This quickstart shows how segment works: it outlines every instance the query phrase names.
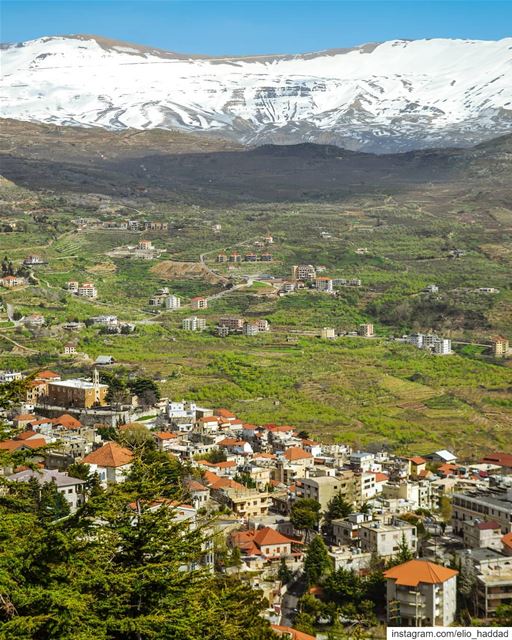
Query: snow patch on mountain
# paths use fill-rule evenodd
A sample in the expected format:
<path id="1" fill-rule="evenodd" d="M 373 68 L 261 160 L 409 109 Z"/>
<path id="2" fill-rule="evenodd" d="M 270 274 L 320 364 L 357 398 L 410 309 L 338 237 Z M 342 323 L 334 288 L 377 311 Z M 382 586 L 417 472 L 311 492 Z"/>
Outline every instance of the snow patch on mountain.
<path id="1" fill-rule="evenodd" d="M 496 41 L 451 40 L 443 39 L 386 42 L 354 48 L 293 56 L 256 56 L 244 58 L 212 58 L 179 54 L 88 36 L 45 37 L 1 49 L 2 76 L 0 114 L 14 119 L 79 126 L 96 126 L 110 129 L 137 128 L 162 128 L 212 132 L 250 144 L 311 142 L 334 143 L 348 148 L 375 151 L 392 151 L 439 145 L 469 145 L 512 130 L 512 37 Z"/>

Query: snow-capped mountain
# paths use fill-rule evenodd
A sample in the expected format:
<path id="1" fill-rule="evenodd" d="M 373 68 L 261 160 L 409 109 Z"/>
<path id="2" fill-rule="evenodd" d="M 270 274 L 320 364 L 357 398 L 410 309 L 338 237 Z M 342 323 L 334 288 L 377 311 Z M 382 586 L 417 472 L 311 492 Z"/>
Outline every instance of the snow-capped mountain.
<path id="1" fill-rule="evenodd" d="M 512 131 L 512 37 L 496 41 L 482 41 L 441 39 L 385 42 L 349 49 L 331 50 L 312 54 L 218 58 L 182 55 L 91 36 L 47 37 L 1 48 L 2 84 L 1 115 L 9 118 L 66 125 L 145 129 L 162 128 L 213 133 L 250 144 L 312 142 L 333 143 L 347 148 L 381 152 L 436 146 L 468 145 Z"/>

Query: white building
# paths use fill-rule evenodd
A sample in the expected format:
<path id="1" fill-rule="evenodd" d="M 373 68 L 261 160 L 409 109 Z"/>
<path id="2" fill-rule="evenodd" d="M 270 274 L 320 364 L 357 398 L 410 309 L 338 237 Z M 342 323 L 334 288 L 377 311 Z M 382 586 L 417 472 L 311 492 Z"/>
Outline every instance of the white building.
<path id="1" fill-rule="evenodd" d="M 456 611 L 456 585 L 458 572 L 454 570 L 423 560 L 412 560 L 383 572 L 387 583 L 387 617 L 389 626 L 449 626 L 454 622 Z"/>
<path id="2" fill-rule="evenodd" d="M 417 550 L 417 536 L 416 527 L 408 522 L 393 517 L 389 522 L 385 522 L 378 520 L 360 524 L 359 537 L 361 549 L 366 552 L 372 552 L 377 553 L 380 557 L 388 559 L 397 555 L 404 540 L 412 554 L 415 555 Z"/>
<path id="3" fill-rule="evenodd" d="M 255 323 L 245 322 L 243 328 L 243 334 L 246 336 L 256 336 L 259 332 L 259 327 L 257 323 Z"/>
<path id="4" fill-rule="evenodd" d="M 102 447 L 94 451 L 83 458 L 82 463 L 90 465 L 90 473 L 98 473 L 101 485 L 105 487 L 110 484 L 117 484 L 123 482 L 131 466 L 133 456 L 130 450 L 121 446 L 115 442 L 108 442 Z"/>
<path id="5" fill-rule="evenodd" d="M 434 344 L 434 353 L 438 355 L 449 355 L 452 353 L 451 346 L 451 339 L 439 338 Z"/>
<path id="6" fill-rule="evenodd" d="M 20 482 L 27 482 L 32 479 L 37 480 L 38 484 L 41 486 L 47 483 L 54 483 L 59 493 L 63 495 L 69 506 L 72 513 L 76 511 L 84 502 L 85 498 L 84 489 L 85 481 L 80 479 L 70 477 L 67 473 L 63 473 L 56 470 L 40 469 L 33 470 L 31 469 L 26 469 L 9 477 L 9 480 Z"/>
<path id="7" fill-rule="evenodd" d="M 19 380 L 21 380 L 23 377 L 22 373 L 17 371 L 7 370 L 9 371 L 0 371 L 0 383 L 8 383 L 13 382 Z"/>
<path id="8" fill-rule="evenodd" d="M 181 299 L 178 297 L 174 295 L 168 295 L 164 300 L 164 304 L 166 309 L 175 310 L 179 309 L 181 306 Z"/>
<path id="9" fill-rule="evenodd" d="M 97 289 L 93 283 L 82 283 L 78 288 L 77 293 L 79 297 L 96 298 L 97 296 Z"/>
<path id="10" fill-rule="evenodd" d="M 182 329 L 190 331 L 203 331 L 206 327 L 206 320 L 203 318 L 199 318 L 195 316 L 187 318 L 182 320 Z"/>

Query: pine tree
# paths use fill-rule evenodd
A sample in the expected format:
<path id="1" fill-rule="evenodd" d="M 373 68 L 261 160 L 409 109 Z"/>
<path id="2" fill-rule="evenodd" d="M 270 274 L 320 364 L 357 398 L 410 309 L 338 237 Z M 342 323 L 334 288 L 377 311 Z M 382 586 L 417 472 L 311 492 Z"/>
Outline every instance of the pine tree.
<path id="1" fill-rule="evenodd" d="M 6 483 L 4 491 L 0 491 L 0 593 L 8 595 L 0 604 L 1 640 L 147 640 L 266 640 L 273 637 L 269 624 L 260 615 L 267 604 L 258 592 L 252 590 L 237 578 L 212 574 L 203 562 L 210 543 L 208 522 L 197 522 L 195 526 L 177 515 L 183 492 L 183 479 L 189 472 L 180 463 L 154 451 L 136 452 L 131 472 L 124 483 L 92 496 L 80 511 L 65 518 L 53 519 L 57 512 L 54 487 L 46 487 L 40 500 L 30 498 L 36 489 L 22 483 Z M 48 504 L 53 518 L 40 517 L 48 511 Z"/>
<path id="2" fill-rule="evenodd" d="M 310 584 L 317 584 L 325 574 L 327 574 L 332 567 L 331 561 L 329 556 L 328 549 L 320 535 L 316 535 L 309 545 L 306 554 L 304 562 L 304 572 L 309 583 Z"/>

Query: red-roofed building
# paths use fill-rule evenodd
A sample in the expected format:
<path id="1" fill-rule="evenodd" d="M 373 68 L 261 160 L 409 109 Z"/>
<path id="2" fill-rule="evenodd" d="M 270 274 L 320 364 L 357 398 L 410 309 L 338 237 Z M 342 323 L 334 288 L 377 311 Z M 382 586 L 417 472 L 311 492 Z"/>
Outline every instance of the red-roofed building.
<path id="1" fill-rule="evenodd" d="M 214 411 L 214 415 L 222 419 L 223 422 L 231 422 L 236 419 L 236 415 L 230 411 L 224 408 L 219 408 Z"/>
<path id="2" fill-rule="evenodd" d="M 427 461 L 423 458 L 419 456 L 414 456 L 416 457 L 406 458 L 406 462 L 408 463 L 408 475 L 419 476 L 421 472 L 426 470 Z"/>
<path id="3" fill-rule="evenodd" d="M 30 423 L 37 420 L 36 416 L 32 414 L 20 414 L 14 418 L 15 425 L 19 428 L 24 428 Z"/>
<path id="4" fill-rule="evenodd" d="M 287 626 L 277 625 L 271 625 L 272 630 L 283 640 L 315 640 L 316 636 L 311 635 L 306 633 Z"/>
<path id="5" fill-rule="evenodd" d="M 500 466 L 505 474 L 512 473 L 512 454 L 507 453 L 503 452 L 497 452 L 495 453 L 486 455 L 482 460 L 483 464 L 484 463 Z"/>
<path id="6" fill-rule="evenodd" d="M 82 463 L 90 465 L 90 473 L 98 473 L 102 486 L 123 482 L 130 468 L 133 457 L 132 451 L 114 442 L 108 442 L 103 446 L 84 457 Z"/>
<path id="7" fill-rule="evenodd" d="M 248 455 L 253 453 L 252 447 L 249 443 L 245 441 L 232 438 L 225 438 L 217 443 L 218 447 L 222 449 L 226 449 L 231 452 L 235 454 L 244 455 Z"/>
<path id="8" fill-rule="evenodd" d="M 281 557 L 291 557 L 298 558 L 302 557 L 302 550 L 297 551 L 295 547 L 300 547 L 302 543 L 294 539 L 285 536 L 276 530 L 270 527 L 264 527 L 259 529 L 253 530 L 235 532 L 231 534 L 231 542 L 233 546 L 237 546 L 241 551 L 243 556 L 261 556 L 263 560 L 272 561 L 280 560 Z M 292 545 L 294 545 L 294 550 L 292 553 Z"/>
<path id="9" fill-rule="evenodd" d="M 192 297 L 190 304 L 191 304 L 191 308 L 192 310 L 196 310 L 207 309 L 208 305 L 208 301 L 207 298 L 203 297 L 194 297 L 193 299 Z"/>
<path id="10" fill-rule="evenodd" d="M 210 498 L 210 489 L 206 486 L 199 482 L 192 479 L 184 483 L 186 488 L 191 497 L 194 507 L 197 509 L 204 507 Z"/>
<path id="11" fill-rule="evenodd" d="M 0 441 L 0 449 L 2 450 L 11 451 L 27 449 L 35 449 L 45 447 L 47 443 L 45 439 L 39 436 L 40 437 L 31 437 L 27 439 L 19 439 L 15 438 L 10 440 Z"/>
<path id="12" fill-rule="evenodd" d="M 155 432 L 153 435 L 155 439 L 157 446 L 160 451 L 165 451 L 171 448 L 172 443 L 176 441 L 178 437 L 174 432 Z"/>
<path id="13" fill-rule="evenodd" d="M 508 556 L 512 556 L 512 532 L 510 532 L 503 536 L 501 539 L 503 549 L 503 553 Z"/>
<path id="14" fill-rule="evenodd" d="M 77 430 L 83 427 L 79 420 L 68 414 L 62 414 L 62 415 L 52 420 L 53 424 L 57 426 L 60 426 L 66 429 L 73 430 Z"/>
<path id="15" fill-rule="evenodd" d="M 458 572 L 440 565 L 423 560 L 412 560 L 387 570 L 383 573 L 387 583 L 387 617 L 389 626 L 448 626 L 452 624 L 455 618 L 456 611 L 457 589 L 456 585 Z"/>
<path id="16" fill-rule="evenodd" d="M 60 381 L 62 377 L 58 374 L 52 371 L 48 370 L 44 370 L 40 372 L 35 376 L 35 380 L 52 381 Z"/>

